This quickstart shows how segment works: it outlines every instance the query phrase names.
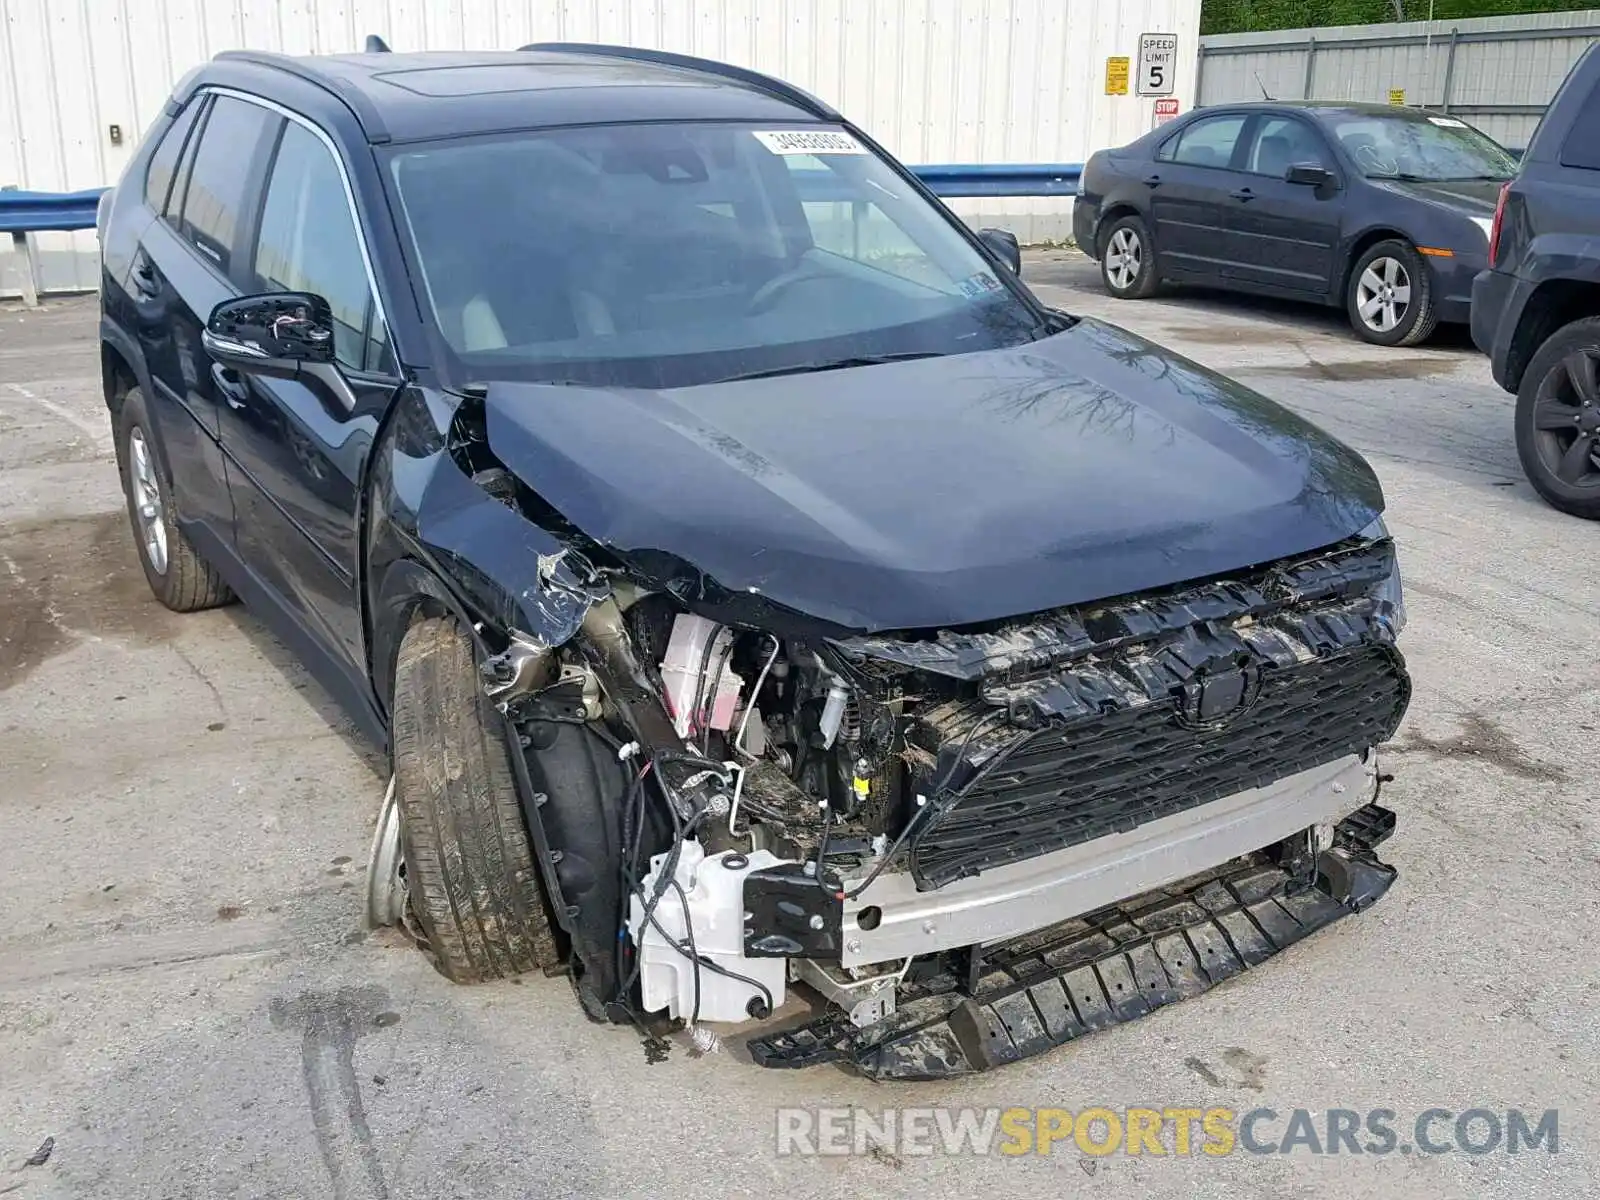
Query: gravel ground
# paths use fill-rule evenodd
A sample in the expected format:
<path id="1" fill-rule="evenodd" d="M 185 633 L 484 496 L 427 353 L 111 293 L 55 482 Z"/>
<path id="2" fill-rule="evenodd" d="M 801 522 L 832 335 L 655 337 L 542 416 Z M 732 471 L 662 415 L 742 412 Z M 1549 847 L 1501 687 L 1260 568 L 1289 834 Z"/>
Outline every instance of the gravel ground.
<path id="1" fill-rule="evenodd" d="M 1422 349 L 1386 351 L 1355 342 L 1337 314 L 1191 292 L 1135 304 L 1108 300 L 1087 259 L 1065 252 L 1030 255 L 1027 274 L 1050 301 L 1115 321 L 1244 381 L 1325 425 L 1368 455 L 1382 478 L 1404 559 L 1416 700 L 1388 758 L 1400 830 L 1384 852 L 1402 874 L 1386 900 L 1202 997 L 987 1077 L 936 1085 L 874 1086 L 839 1072 L 764 1073 L 736 1051 L 650 1063 L 636 1035 L 587 1024 L 560 978 L 457 989 L 401 941 L 360 929 L 360 880 L 384 769 L 303 670 L 239 607 L 181 618 L 155 606 L 136 567 L 99 394 L 93 298 L 58 301 L 40 313 L 0 310 L 0 910 L 0 1192 L 25 1197 L 343 1197 L 781 1195 L 1086 1195 L 1484 1198 L 1600 1195 L 1591 1098 L 1600 1094 L 1600 978 L 1589 945 L 1600 903 L 1600 853 L 1591 761 L 1600 711 L 1596 640 L 1600 529 L 1548 510 L 1521 478 L 1511 440 L 1510 405 L 1459 330 Z M 1560 1153 L 1088 1157 L 1064 1142 L 1046 1156 L 910 1154 L 804 1159 L 774 1153 L 778 1106 L 1138 1106 L 1395 1109 L 1402 1129 L 1423 1109 L 1560 1110 Z M 42 1166 L 23 1165 L 49 1136 L 54 1150 Z"/>

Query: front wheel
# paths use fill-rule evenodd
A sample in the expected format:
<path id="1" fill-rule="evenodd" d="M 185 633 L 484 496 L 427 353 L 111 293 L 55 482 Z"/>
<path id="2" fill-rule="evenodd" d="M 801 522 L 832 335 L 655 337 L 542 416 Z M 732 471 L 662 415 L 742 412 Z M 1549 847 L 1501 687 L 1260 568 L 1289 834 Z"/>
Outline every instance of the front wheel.
<path id="1" fill-rule="evenodd" d="M 1153 239 L 1148 227 L 1140 217 L 1130 214 L 1117 219 L 1106 233 L 1101 265 L 1103 279 L 1109 292 L 1119 298 L 1142 299 L 1154 294 L 1160 280 Z"/>
<path id="2" fill-rule="evenodd" d="M 1408 243 L 1398 240 L 1387 240 L 1370 247 L 1354 265 L 1347 289 L 1347 311 L 1355 333 L 1370 343 L 1388 346 L 1409 346 L 1419 344 L 1432 334 L 1439 318 L 1431 291 L 1431 281 L 1421 255 Z"/>
<path id="3" fill-rule="evenodd" d="M 442 974 L 459 984 L 508 976 L 557 964 L 558 952 L 516 786 L 504 721 L 485 694 L 471 639 L 454 619 L 432 618 L 416 621 L 404 635 L 397 657 L 392 713 L 394 777 L 391 803 L 386 802 L 369 867 L 368 916 L 376 925 L 414 916 L 433 961 Z"/>
<path id="4" fill-rule="evenodd" d="M 1560 511 L 1588 519 L 1600 519 L 1600 318 L 1587 318 L 1565 325 L 1542 344 L 1525 371 L 1516 401 L 1515 436 L 1518 453 L 1528 479 L 1545 500 Z"/>

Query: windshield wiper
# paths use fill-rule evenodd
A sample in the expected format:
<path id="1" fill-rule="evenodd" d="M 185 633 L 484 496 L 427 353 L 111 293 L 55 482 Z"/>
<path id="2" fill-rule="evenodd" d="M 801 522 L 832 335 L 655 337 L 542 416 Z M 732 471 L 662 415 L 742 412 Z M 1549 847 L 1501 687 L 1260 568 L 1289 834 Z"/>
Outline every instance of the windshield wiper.
<path id="1" fill-rule="evenodd" d="M 945 356 L 945 351 L 913 351 L 876 355 L 852 356 L 806 363 L 757 371 L 725 377 L 716 382 L 729 382 L 797 374 L 811 373 Z"/>

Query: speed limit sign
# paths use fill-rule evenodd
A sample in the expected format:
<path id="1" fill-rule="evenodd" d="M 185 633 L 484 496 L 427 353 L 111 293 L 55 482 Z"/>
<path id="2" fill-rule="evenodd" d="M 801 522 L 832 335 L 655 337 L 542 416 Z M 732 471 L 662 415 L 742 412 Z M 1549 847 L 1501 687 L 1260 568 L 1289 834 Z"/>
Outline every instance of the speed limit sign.
<path id="1" fill-rule="evenodd" d="M 1178 40 L 1175 34 L 1145 33 L 1140 35 L 1136 94 L 1155 96 L 1171 95 L 1174 91 Z"/>

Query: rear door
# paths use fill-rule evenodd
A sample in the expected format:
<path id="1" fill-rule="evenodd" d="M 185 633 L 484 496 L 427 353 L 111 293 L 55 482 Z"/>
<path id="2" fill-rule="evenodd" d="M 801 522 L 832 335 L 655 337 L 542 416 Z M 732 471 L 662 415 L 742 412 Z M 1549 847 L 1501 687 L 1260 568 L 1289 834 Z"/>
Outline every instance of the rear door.
<path id="1" fill-rule="evenodd" d="M 311 125 L 287 118 L 264 159 L 271 163 L 252 225 L 252 243 L 243 283 L 247 293 L 310 292 L 327 299 L 335 319 L 334 349 L 340 370 L 327 378 L 278 379 L 217 368 L 217 381 L 224 394 L 222 444 L 228 460 L 240 554 L 257 578 L 272 589 L 298 631 L 311 637 L 324 657 L 361 694 L 367 677 L 358 584 L 360 494 L 364 470 L 378 422 L 398 383 L 387 331 L 370 279 L 362 240 L 333 143 Z"/>
<path id="2" fill-rule="evenodd" d="M 1258 114 L 1243 140 L 1241 185 L 1230 198 L 1227 222 L 1235 235 L 1236 259 L 1226 272 L 1231 281 L 1262 288 L 1324 298 L 1330 295 L 1346 193 L 1340 183 L 1317 187 L 1287 182 L 1285 175 L 1291 165 L 1315 165 L 1337 173 L 1336 160 L 1319 128 L 1298 113 Z"/>
<path id="3" fill-rule="evenodd" d="M 270 125 L 263 111 L 232 97 L 201 94 L 191 99 L 153 154 L 146 180 L 147 201 L 159 216 L 148 224 L 134 253 L 129 282 L 137 332 L 151 376 L 152 395 L 147 398 L 167 462 L 178 520 L 202 553 L 233 545 L 233 512 L 219 440 L 219 398 L 200 339 L 201 329 L 215 304 L 236 294 L 229 273 L 236 263 L 239 212 L 254 179 L 259 180 L 261 152 Z"/>
<path id="4" fill-rule="evenodd" d="M 1201 117 L 1188 123 L 1159 146 L 1145 182 L 1150 189 L 1150 210 L 1155 226 L 1153 231 L 1164 275 L 1198 281 L 1220 281 L 1239 250 L 1229 219 L 1235 208 L 1230 196 L 1246 182 L 1242 173 L 1235 169 L 1249 113 L 1221 113 Z"/>

